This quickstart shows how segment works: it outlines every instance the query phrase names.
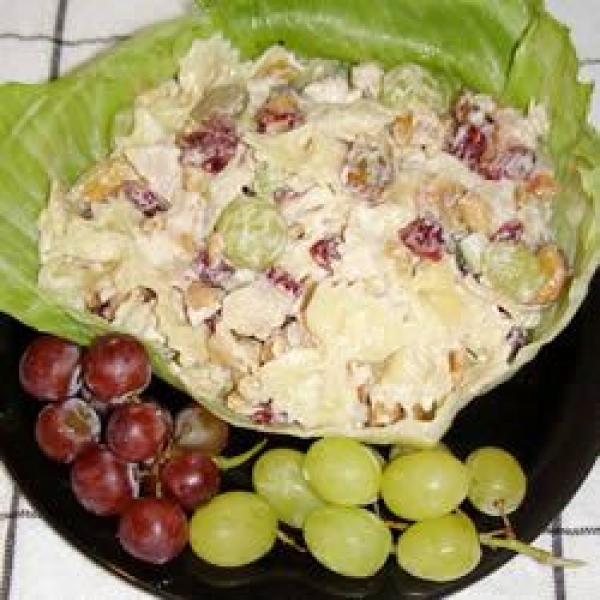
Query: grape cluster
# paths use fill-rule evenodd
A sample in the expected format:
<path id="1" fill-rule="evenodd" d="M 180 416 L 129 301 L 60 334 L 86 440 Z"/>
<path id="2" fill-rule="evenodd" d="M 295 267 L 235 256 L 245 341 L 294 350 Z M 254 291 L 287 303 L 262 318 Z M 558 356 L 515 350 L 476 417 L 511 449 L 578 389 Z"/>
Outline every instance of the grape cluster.
<path id="1" fill-rule="evenodd" d="M 465 576 L 480 562 L 482 540 L 470 518 L 459 509 L 467 498 L 478 510 L 504 518 L 519 506 L 525 494 L 526 478 L 517 461 L 504 450 L 489 447 L 475 450 L 463 464 L 444 446 L 421 450 L 393 447 L 388 462 L 376 450 L 353 439 L 330 437 L 314 441 L 305 453 L 290 448 L 274 448 L 263 453 L 253 465 L 253 492 L 226 492 L 197 509 L 190 522 L 190 542 L 193 551 L 206 562 L 222 566 L 241 566 L 258 559 L 270 551 L 278 536 L 297 547 L 294 539 L 278 531 L 277 521 L 300 533 L 309 553 L 325 567 L 341 575 L 355 578 L 372 576 L 382 568 L 391 554 L 395 554 L 399 567 L 413 576 L 432 581 L 443 582 Z M 402 530 L 395 541 L 392 531 Z"/>
<path id="2" fill-rule="evenodd" d="M 526 493 L 527 479 L 517 460 L 503 449 L 492 447 L 477 448 L 462 463 L 443 443 L 425 450 L 393 445 L 386 460 L 380 451 L 350 438 L 328 437 L 314 441 L 305 452 L 281 447 L 268 449 L 255 461 L 252 470 L 252 490 L 221 491 L 221 471 L 239 466 L 263 449 L 266 440 L 236 458 L 219 456 L 229 442 L 229 426 L 196 403 L 174 413 L 154 400 L 142 398 L 151 380 L 151 367 L 143 345 L 130 335 L 112 334 L 97 338 L 87 349 L 53 336 L 40 336 L 27 347 L 20 361 L 19 377 L 26 392 L 47 403 L 39 412 L 34 433 L 40 448 L 50 459 L 70 465 L 70 482 L 75 497 L 85 509 L 99 516 L 118 516 L 118 538 L 125 551 L 143 561 L 162 565 L 179 555 L 188 543 L 199 558 L 218 567 L 240 567 L 251 563 L 270 553 L 278 538 L 300 550 L 307 550 L 318 562 L 333 572 L 352 578 L 373 576 L 394 553 L 399 567 L 416 578 L 443 583 L 466 575 L 479 564 L 483 545 L 520 552 L 548 565 L 577 566 L 579 562 L 558 558 L 517 540 L 506 516 L 520 507 Z M 462 508 L 466 501 L 482 513 L 503 519 L 503 532 L 480 533 Z"/>
<path id="3" fill-rule="evenodd" d="M 143 345 L 133 337 L 121 334 L 99 336 L 86 350 L 67 340 L 48 335 L 39 336 L 28 345 L 20 360 L 19 375 L 22 386 L 31 395 L 47 403 L 39 412 L 35 428 L 35 436 L 40 449 L 53 460 L 70 465 L 70 484 L 76 499 L 87 510 L 99 516 L 119 516 L 118 539 L 125 550 L 139 559 L 156 564 L 163 564 L 178 555 L 188 543 L 188 513 L 215 496 L 220 488 L 220 472 L 215 459 L 228 443 L 229 426 L 197 404 L 186 407 L 174 415 L 154 400 L 142 398 L 151 381 L 151 365 Z"/>

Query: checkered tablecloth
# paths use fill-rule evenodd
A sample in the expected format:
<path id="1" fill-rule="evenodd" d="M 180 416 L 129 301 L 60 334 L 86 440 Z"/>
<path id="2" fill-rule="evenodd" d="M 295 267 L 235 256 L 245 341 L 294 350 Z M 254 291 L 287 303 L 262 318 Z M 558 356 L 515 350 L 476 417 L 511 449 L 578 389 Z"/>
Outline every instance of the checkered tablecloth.
<path id="1" fill-rule="evenodd" d="M 190 4 L 184 0 L 0 0 L 0 80 L 42 81 L 56 76 L 145 24 L 179 14 Z M 0 543 L 4 549 L 0 557 L 0 600 L 146 600 L 150 597 L 104 571 L 69 546 L 37 516 L 0 465 Z M 524 558 L 517 557 L 501 570 L 456 596 L 456 600 L 542 600 L 546 599 L 593 600 L 600 597 L 600 464 L 597 464 L 584 485 L 563 512 L 537 540 L 537 544 L 555 553 L 585 559 L 589 566 L 575 571 L 543 568 Z M 572 26 L 586 76 L 600 82 L 600 0 L 549 0 L 548 5 L 556 15 Z M 596 93 L 594 100 L 594 121 L 600 125 L 600 93 Z"/>

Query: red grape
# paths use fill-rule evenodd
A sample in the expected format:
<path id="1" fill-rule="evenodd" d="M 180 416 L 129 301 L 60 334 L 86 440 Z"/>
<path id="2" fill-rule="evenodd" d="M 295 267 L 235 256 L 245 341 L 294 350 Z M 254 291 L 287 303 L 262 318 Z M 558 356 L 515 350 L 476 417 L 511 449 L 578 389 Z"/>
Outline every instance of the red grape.
<path id="1" fill-rule="evenodd" d="M 76 497 L 83 507 L 95 514 L 104 516 L 121 514 L 137 495 L 133 472 L 133 466 L 116 458 L 112 452 L 104 447 L 96 444 L 82 452 L 75 460 L 71 469 L 71 486 Z"/>
<path id="2" fill-rule="evenodd" d="M 20 382 L 27 393 L 41 399 L 51 401 L 58 401 L 76 395 L 80 386 L 80 366 L 81 350 L 76 344 L 60 338 L 48 335 L 44 335 L 35 339 L 26 349 L 20 360 L 19 369 Z"/>
<path id="3" fill-rule="evenodd" d="M 83 356 L 83 374 L 84 382 L 97 399 L 111 403 L 141 392 L 149 385 L 152 373 L 150 364 L 147 354 L 143 345 L 133 337 L 125 334 L 109 334 L 98 338 L 92 343 Z"/>
<path id="4" fill-rule="evenodd" d="M 201 504 L 209 500 L 218 493 L 220 485 L 220 473 L 216 464 L 207 454 L 192 450 L 187 450 L 173 456 L 164 463 L 160 471 L 160 479 L 163 494 L 178 502 L 184 509 L 191 511 Z"/>
<path id="5" fill-rule="evenodd" d="M 229 425 L 211 413 L 201 405 L 195 404 L 181 410 L 175 418 L 175 442 L 180 447 L 196 449 L 211 455 L 219 455 L 227 445 L 229 437 Z"/>
<path id="6" fill-rule="evenodd" d="M 133 402 L 116 407 L 109 418 L 106 430 L 106 441 L 108 446 L 119 459 L 130 462 L 140 462 L 148 460 L 156 456 L 165 446 L 172 430 L 172 420 L 170 414 L 154 402 Z"/>
<path id="7" fill-rule="evenodd" d="M 47 456 L 54 460 L 65 463 L 72 462 L 79 453 L 92 443 L 98 440 L 101 427 L 100 419 L 95 411 L 85 402 L 77 398 L 72 398 L 63 403 L 59 403 L 46 405 L 38 415 L 35 430 L 35 434 L 38 445 Z"/>
<path id="8" fill-rule="evenodd" d="M 118 529 L 118 538 L 123 548 L 131 555 L 141 560 L 155 564 L 164 564 L 178 555 L 186 546 L 188 539 L 188 526 L 185 513 L 175 502 L 166 499 L 148 498 L 141 498 L 133 501 L 121 516 Z"/>

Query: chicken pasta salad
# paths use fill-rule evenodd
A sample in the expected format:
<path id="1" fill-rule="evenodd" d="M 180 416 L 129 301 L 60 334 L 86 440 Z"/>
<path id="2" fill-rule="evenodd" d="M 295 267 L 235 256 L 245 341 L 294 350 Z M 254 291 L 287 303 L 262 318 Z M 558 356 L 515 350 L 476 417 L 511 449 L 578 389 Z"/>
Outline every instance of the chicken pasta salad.
<path id="1" fill-rule="evenodd" d="M 549 126 L 543 106 L 532 103 L 525 114 L 486 95 L 476 94 L 413 63 L 386 70 L 375 62 L 350 65 L 332 60 L 299 58 L 281 45 L 272 46 L 254 61 L 243 60 L 226 39 L 216 36 L 196 41 L 181 61 L 178 76 L 138 96 L 129 133 L 117 139 L 112 154 L 87 171 L 70 190 L 56 185 L 39 220 L 41 264 L 38 283 L 74 309 L 91 311 L 119 328 L 164 349 L 178 378 L 197 396 L 220 398 L 226 407 L 262 428 L 294 426 L 308 432 L 340 431 L 355 432 L 412 423 L 414 429 L 433 420 L 446 404 L 485 388 L 508 370 L 549 308 L 569 284 L 571 256 L 560 246 L 553 222 L 555 200 L 560 186 L 542 145 Z"/>

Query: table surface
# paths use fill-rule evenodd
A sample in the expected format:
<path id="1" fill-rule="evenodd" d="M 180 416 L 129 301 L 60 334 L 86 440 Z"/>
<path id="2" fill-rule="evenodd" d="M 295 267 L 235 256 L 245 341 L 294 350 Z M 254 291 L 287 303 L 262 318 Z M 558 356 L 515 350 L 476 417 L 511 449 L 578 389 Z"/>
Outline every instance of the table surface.
<path id="1" fill-rule="evenodd" d="M 0 0 L 0 57 L 0 80 L 40 81 L 56 76 L 142 25 L 182 13 L 190 3 L 183 0 L 107 0 L 92 2 L 85 0 Z M 75 600 L 148 600 L 150 596 L 131 587 L 98 567 L 67 544 L 36 515 L 0 465 L 0 543 L 4 549 L 0 562 L 0 600 L 55 600 L 60 597 Z M 589 564 L 583 569 L 566 571 L 540 567 L 531 561 L 518 556 L 502 569 L 454 597 L 458 600 L 533 599 L 555 599 L 589 600 L 600 596 L 600 465 L 598 462 L 576 496 L 536 542 L 541 547 L 566 556 L 584 558 Z M 546 3 L 554 14 L 571 26 L 581 59 L 584 76 L 600 83 L 600 8 L 597 0 L 550 0 Z M 592 119 L 600 125 L 600 93 L 594 94 Z"/>

